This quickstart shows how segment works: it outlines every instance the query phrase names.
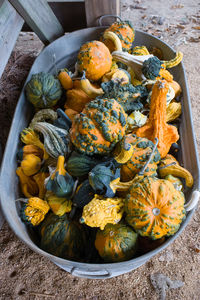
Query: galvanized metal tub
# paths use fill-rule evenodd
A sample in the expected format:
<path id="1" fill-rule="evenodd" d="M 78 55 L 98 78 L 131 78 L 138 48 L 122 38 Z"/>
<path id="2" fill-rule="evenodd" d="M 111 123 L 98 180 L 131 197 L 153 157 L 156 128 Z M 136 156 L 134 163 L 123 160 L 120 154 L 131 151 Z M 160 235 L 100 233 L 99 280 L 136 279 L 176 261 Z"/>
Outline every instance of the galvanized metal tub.
<path id="1" fill-rule="evenodd" d="M 1 203 L 4 214 L 11 228 L 20 239 L 34 251 L 48 258 L 61 268 L 76 276 L 97 279 L 103 279 L 117 276 L 135 269 L 142 265 L 156 254 L 165 248 L 176 239 L 186 226 L 193 214 L 195 208 L 188 213 L 186 220 L 182 223 L 178 232 L 173 236 L 167 239 L 161 246 L 150 252 L 125 262 L 100 264 L 93 264 L 76 262 L 60 258 L 52 255 L 39 248 L 35 238 L 21 220 L 19 216 L 19 204 L 15 202 L 19 195 L 19 190 L 18 179 L 15 172 L 17 165 L 16 154 L 19 148 L 19 135 L 22 129 L 27 126 L 33 114 L 33 110 L 30 104 L 26 101 L 23 89 L 18 102 L 14 116 L 7 143 L 2 164 L 0 180 L 0 187 Z M 60 68 L 73 66 L 76 60 L 77 53 L 81 44 L 94 39 L 98 39 L 105 27 L 99 27 L 95 28 L 90 28 L 73 32 L 58 39 L 43 50 L 34 63 L 26 80 L 30 80 L 32 74 L 43 71 L 53 73 Z M 183 91 L 183 95 L 182 108 L 183 108 L 182 119 L 180 128 L 181 144 L 182 149 L 180 158 L 183 164 L 192 174 L 194 178 L 194 188 L 186 193 L 186 201 L 188 201 L 194 196 L 199 196 L 196 192 L 200 187 L 199 165 L 195 138 L 193 128 L 189 93 L 183 63 L 181 64 L 173 69 L 173 73 L 176 81 L 180 83 Z M 169 46 L 157 38 L 140 31 L 136 31 L 135 45 L 142 45 L 160 47 L 164 53 L 165 60 L 173 58 L 176 53 Z"/>

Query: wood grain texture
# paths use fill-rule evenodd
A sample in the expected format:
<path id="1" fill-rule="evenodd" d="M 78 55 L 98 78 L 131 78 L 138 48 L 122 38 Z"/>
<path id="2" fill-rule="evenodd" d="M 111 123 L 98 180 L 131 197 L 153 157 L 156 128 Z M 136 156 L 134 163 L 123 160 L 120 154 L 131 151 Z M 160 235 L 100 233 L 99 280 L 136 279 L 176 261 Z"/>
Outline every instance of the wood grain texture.
<path id="1" fill-rule="evenodd" d="M 0 7 L 0 78 L 9 58 L 15 44 L 17 38 L 24 22 L 22 18 L 21 17 L 7 0 L 5 0 Z"/>
<path id="2" fill-rule="evenodd" d="M 31 28 L 38 36 L 42 41 L 45 45 L 53 41 L 64 34 L 64 31 L 62 27 L 51 9 L 48 4 L 46 0 L 25 0 L 27 1 L 21 0 L 9 0 L 10 2 Z"/>
<path id="3" fill-rule="evenodd" d="M 112 15 L 120 15 L 120 0 L 85 0 L 85 8 L 86 12 L 87 26 L 90 27 L 98 26 L 98 20 L 100 16 L 109 14 Z M 113 22 L 113 18 L 108 18 L 104 21 L 104 25 L 109 25 Z"/>
<path id="4" fill-rule="evenodd" d="M 64 3 L 71 2 L 83 2 L 86 0 L 47 0 L 47 2 L 66 2 Z"/>

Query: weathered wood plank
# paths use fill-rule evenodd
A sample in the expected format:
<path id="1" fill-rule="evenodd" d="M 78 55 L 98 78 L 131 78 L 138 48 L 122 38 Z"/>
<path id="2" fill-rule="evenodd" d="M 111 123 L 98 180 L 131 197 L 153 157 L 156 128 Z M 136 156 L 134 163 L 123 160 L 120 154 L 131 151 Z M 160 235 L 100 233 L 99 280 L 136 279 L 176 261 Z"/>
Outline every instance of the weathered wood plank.
<path id="1" fill-rule="evenodd" d="M 67 2 L 65 3 L 70 2 L 83 2 L 86 0 L 47 0 L 47 2 Z"/>
<path id="2" fill-rule="evenodd" d="M 0 9 L 0 78 L 2 74 L 9 58 L 15 44 L 17 38 L 24 22 L 20 15 L 19 15 L 13 7 L 8 1 L 9 0 L 5 0 L 1 6 Z"/>
<path id="3" fill-rule="evenodd" d="M 45 45 L 53 41 L 64 34 L 64 31 L 58 20 L 49 6 L 46 0 L 25 0 L 27 1 L 21 0 L 9 0 L 10 2 L 31 28 L 38 36 L 42 41 Z"/>
<path id="4" fill-rule="evenodd" d="M 98 19 L 100 16 L 109 14 L 114 15 L 120 15 L 120 0 L 85 0 L 85 8 L 86 12 L 87 26 L 90 27 L 98 26 Z M 106 25 L 112 24 L 110 23 L 113 22 L 113 18 L 107 18 L 104 23 Z"/>

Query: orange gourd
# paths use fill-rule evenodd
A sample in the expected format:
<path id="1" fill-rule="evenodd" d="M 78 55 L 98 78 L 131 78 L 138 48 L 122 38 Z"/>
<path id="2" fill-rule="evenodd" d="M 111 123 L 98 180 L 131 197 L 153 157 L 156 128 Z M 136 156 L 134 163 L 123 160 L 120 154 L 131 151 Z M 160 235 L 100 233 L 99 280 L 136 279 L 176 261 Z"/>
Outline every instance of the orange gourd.
<path id="1" fill-rule="evenodd" d="M 185 217 L 184 201 L 185 201 L 183 192 L 177 191 L 171 182 L 167 180 L 163 179 L 158 179 L 155 177 L 141 177 L 141 179 L 137 180 L 132 186 L 129 191 L 129 193 L 126 198 L 125 204 L 126 220 L 130 226 L 132 226 L 134 230 L 142 236 L 148 237 L 152 239 L 159 239 L 165 236 L 169 236 L 175 234 L 179 228 L 182 221 Z"/>
<path id="2" fill-rule="evenodd" d="M 63 88 L 66 90 L 73 88 L 73 82 L 71 78 L 68 70 L 67 69 L 64 69 L 60 70 L 60 71 L 58 75 L 58 78 Z"/>
<path id="3" fill-rule="evenodd" d="M 154 146 L 153 142 L 145 138 L 140 138 L 133 134 L 126 135 L 125 142 L 131 144 L 133 148 L 133 152 L 131 157 L 126 163 L 122 164 L 121 169 L 121 180 L 125 182 L 132 180 L 134 177 L 140 170 L 145 164 L 149 157 L 152 151 Z M 159 163 L 160 159 L 160 155 L 157 149 L 156 150 L 152 159 L 144 173 L 145 176 L 149 176 L 156 175 L 157 165 Z"/>
<path id="4" fill-rule="evenodd" d="M 91 99 L 84 91 L 79 88 L 74 88 L 67 91 L 66 94 L 67 99 L 65 103 L 65 108 L 69 108 L 75 111 L 80 112 L 82 111 L 86 104 L 87 103 L 91 101 Z"/>
<path id="5" fill-rule="evenodd" d="M 128 51 L 131 49 L 135 36 L 135 32 L 130 22 L 126 21 L 119 21 L 121 22 L 116 22 L 111 25 L 105 32 L 106 32 L 110 31 L 115 33 L 119 38 L 121 42 L 123 51 Z M 111 39 L 105 39 L 107 40 L 102 39 L 105 44 L 109 49 L 111 53 L 115 50 L 116 50 L 114 44 Z"/>
<path id="6" fill-rule="evenodd" d="M 81 113 L 75 116 L 70 132 L 71 140 L 74 145 L 78 151 L 88 155 L 99 154 L 104 155 L 112 151 L 117 142 L 121 140 L 125 133 L 126 124 L 126 120 L 127 116 L 122 107 L 118 102 L 113 99 L 96 99 L 87 104 L 84 109 Z"/>
<path id="7" fill-rule="evenodd" d="M 71 120 L 72 121 L 73 121 L 76 114 L 78 114 L 78 111 L 74 110 L 70 108 L 66 105 L 65 106 L 65 113 Z"/>
<path id="8" fill-rule="evenodd" d="M 154 141 L 157 137 L 159 141 L 158 145 L 158 149 L 162 158 L 166 156 L 172 144 L 176 142 L 180 138 L 176 126 L 168 125 L 166 121 L 166 117 L 167 103 L 166 98 L 169 87 L 169 84 L 164 80 L 159 80 L 154 84 L 152 92 L 150 108 L 149 119 L 145 125 L 140 128 L 136 130 L 136 135 L 140 137 L 145 137 L 152 141 Z"/>
<path id="9" fill-rule="evenodd" d="M 98 80 L 106 73 L 111 69 L 112 61 L 112 57 L 108 48 L 102 42 L 98 41 L 92 41 L 82 45 L 78 54 L 78 68 L 80 72 L 86 71 L 85 72 L 85 74 L 87 79 L 96 81 Z"/>

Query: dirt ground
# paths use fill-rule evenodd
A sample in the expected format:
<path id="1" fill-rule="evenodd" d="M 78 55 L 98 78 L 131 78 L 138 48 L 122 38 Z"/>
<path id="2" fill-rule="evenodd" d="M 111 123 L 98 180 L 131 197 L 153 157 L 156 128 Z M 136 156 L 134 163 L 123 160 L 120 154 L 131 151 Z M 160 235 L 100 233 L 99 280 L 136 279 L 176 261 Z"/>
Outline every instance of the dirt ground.
<path id="1" fill-rule="evenodd" d="M 198 209 L 186 229 L 174 243 L 138 269 L 129 273 L 115 278 L 99 281 L 74 277 L 62 270 L 46 259 L 35 253 L 23 244 L 13 233 L 5 221 L 0 233 L 0 300 L 23 300 L 54 299 L 63 300 L 67 299 L 82 300 L 132 299 L 141 300 L 152 300 L 161 299 L 158 292 L 151 283 L 151 276 L 157 273 L 161 273 L 173 280 L 180 280 L 183 284 L 181 288 L 167 290 L 166 300 L 196 300 L 200 299 L 200 213 Z M 200 104 L 199 93 L 200 79 L 199 72 L 200 50 L 200 2 L 192 0 L 174 1 L 153 0 L 149 1 L 129 1 L 125 0 L 121 2 L 122 18 L 131 20 L 135 28 L 144 30 L 159 37 L 184 54 L 184 60 L 190 91 L 192 105 L 194 125 L 197 139 L 198 149 L 200 151 Z M 31 65 L 43 46 L 34 34 L 22 34 L 19 37 L 6 69 L 0 81 L 0 111 L 1 133 L 0 140 L 4 148 L 15 107 L 22 87 Z"/>

